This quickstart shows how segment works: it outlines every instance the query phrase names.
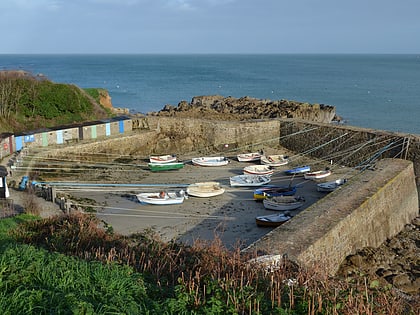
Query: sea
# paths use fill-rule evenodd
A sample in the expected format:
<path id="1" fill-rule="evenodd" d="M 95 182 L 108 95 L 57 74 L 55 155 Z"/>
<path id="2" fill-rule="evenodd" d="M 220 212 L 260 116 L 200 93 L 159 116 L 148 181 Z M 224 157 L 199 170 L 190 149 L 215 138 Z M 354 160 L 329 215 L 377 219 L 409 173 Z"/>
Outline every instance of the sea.
<path id="1" fill-rule="evenodd" d="M 220 54 L 183 54 L 179 55 L 163 54 L 120 54 L 87 54 L 5 55 L 0 55 L 0 70 L 18 69 L 31 72 L 36 75 L 42 75 L 57 83 L 75 84 L 83 88 L 105 88 L 110 94 L 114 107 L 128 108 L 132 113 L 146 113 L 159 110 L 168 104 L 176 106 L 182 101 L 190 102 L 194 96 L 207 95 L 215 95 L 230 96 L 238 98 L 246 96 L 262 99 L 278 100 L 282 99 L 335 106 L 337 114 L 349 125 L 382 130 L 420 135 L 420 54 Z"/>

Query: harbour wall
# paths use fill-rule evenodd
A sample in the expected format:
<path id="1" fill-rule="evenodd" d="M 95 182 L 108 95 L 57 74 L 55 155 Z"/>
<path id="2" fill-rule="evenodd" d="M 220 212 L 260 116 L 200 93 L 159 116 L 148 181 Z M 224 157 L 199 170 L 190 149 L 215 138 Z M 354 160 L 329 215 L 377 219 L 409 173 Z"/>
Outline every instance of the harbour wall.
<path id="1" fill-rule="evenodd" d="M 275 229 L 247 249 L 279 260 L 284 254 L 303 265 L 311 265 L 322 262 L 329 273 L 334 273 L 345 257 L 359 249 L 368 246 L 376 247 L 399 232 L 419 214 L 420 141 L 418 136 L 346 126 L 318 123 L 288 119 L 258 120 L 241 122 L 237 121 L 219 121 L 165 117 L 146 117 L 132 119 L 131 132 L 122 136 L 77 144 L 77 152 L 73 146 L 68 153 L 98 152 L 145 157 L 151 154 L 183 153 L 210 154 L 220 153 L 224 155 L 232 150 L 244 151 L 249 150 L 253 151 L 269 146 L 280 146 L 316 159 L 331 160 L 333 165 L 342 165 L 359 168 L 365 171 L 354 177 L 342 188 L 330 194 L 302 212 L 291 221 Z M 64 146 L 59 151 L 63 155 Z"/>
<path id="2" fill-rule="evenodd" d="M 276 265 L 285 257 L 303 266 L 310 267 L 322 266 L 322 270 L 330 274 L 337 272 L 340 265 L 347 256 L 365 247 L 379 247 L 385 240 L 394 236 L 400 232 L 406 224 L 418 216 L 419 202 L 414 176 L 413 164 L 409 161 L 398 159 L 383 159 L 378 162 L 375 170 L 361 173 L 352 179 L 345 185 L 320 200 L 300 213 L 291 220 L 275 229 L 248 247 L 245 251 L 259 253 L 260 259 L 264 259 L 265 263 Z"/>

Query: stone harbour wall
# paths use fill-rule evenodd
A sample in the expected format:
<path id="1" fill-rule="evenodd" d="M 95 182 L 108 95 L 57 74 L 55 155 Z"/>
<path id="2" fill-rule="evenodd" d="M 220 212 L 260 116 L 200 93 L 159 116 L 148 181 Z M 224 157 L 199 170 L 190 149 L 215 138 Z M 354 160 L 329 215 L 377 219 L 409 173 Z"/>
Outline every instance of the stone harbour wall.
<path id="1" fill-rule="evenodd" d="M 286 255 L 289 259 L 307 267 L 320 266 L 330 274 L 337 272 L 340 264 L 347 256 L 364 247 L 377 247 L 387 239 L 394 236 L 403 229 L 404 225 L 411 221 L 418 216 L 419 208 L 419 202 L 414 175 L 413 164 L 409 161 L 397 159 L 383 159 L 377 163 L 377 168 L 373 171 L 368 171 L 352 178 L 350 182 L 338 189 L 303 211 L 291 220 L 278 227 L 247 248 L 246 251 L 255 251 L 259 253 L 272 263 L 276 263 Z"/>
<path id="2" fill-rule="evenodd" d="M 408 160 L 413 163 L 416 182 L 419 189 L 420 187 L 420 136 L 411 134 L 399 133 L 342 125 L 319 123 L 293 119 L 281 119 L 280 128 L 280 145 L 294 152 L 305 152 L 312 151 L 308 155 L 315 158 L 330 160 L 335 164 L 344 165 L 351 167 L 359 167 L 371 164 L 373 165 L 376 160 L 386 158 L 398 158 Z"/>
<path id="3" fill-rule="evenodd" d="M 292 220 L 274 230 L 248 248 L 273 257 L 280 257 L 284 254 L 300 263 L 308 265 L 322 262 L 330 273 L 334 273 L 344 258 L 358 249 L 368 246 L 375 247 L 402 230 L 403 226 L 413 220 L 419 213 L 418 191 L 420 168 L 420 142 L 418 136 L 345 126 L 288 119 L 253 120 L 245 121 L 225 121 L 172 117 L 147 116 L 132 120 L 132 132 L 123 136 L 92 141 L 73 147 L 60 147 L 60 154 L 69 149 L 69 154 L 80 154 L 92 152 L 126 155 L 139 158 L 145 158 L 152 154 L 224 154 L 231 150 L 245 151 L 249 150 L 253 151 L 270 145 L 275 146 L 280 145 L 292 151 L 309 155 L 314 158 L 330 160 L 334 163 L 354 167 L 361 165 L 369 165 L 366 171 L 354 177 L 342 188 L 330 194 L 302 212 Z"/>

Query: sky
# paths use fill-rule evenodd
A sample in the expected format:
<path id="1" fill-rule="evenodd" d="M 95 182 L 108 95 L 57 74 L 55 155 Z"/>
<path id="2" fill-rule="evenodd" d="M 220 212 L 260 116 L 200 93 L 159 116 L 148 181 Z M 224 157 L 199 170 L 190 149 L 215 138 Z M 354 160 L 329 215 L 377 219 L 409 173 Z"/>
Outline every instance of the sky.
<path id="1" fill-rule="evenodd" d="M 350 1 L 330 0 L 0 0 L 0 54 L 57 53 L 113 53 L 136 54 L 222 53 L 420 53 L 420 0 L 354 0 Z"/>

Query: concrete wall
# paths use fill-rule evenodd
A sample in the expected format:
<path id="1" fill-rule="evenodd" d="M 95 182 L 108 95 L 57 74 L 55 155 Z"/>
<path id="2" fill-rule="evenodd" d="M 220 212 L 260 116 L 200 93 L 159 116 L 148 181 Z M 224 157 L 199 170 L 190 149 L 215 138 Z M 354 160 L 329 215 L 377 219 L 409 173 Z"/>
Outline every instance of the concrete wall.
<path id="1" fill-rule="evenodd" d="M 303 211 L 291 220 L 275 229 L 246 249 L 246 251 L 255 251 L 267 259 L 275 263 L 284 255 L 301 265 L 310 267 L 318 265 L 331 274 L 335 273 L 341 263 L 347 256 L 364 247 L 377 247 L 387 239 L 394 236 L 403 229 L 404 225 L 413 220 L 419 213 L 419 203 L 414 176 L 413 164 L 408 161 L 396 159 L 385 159 L 377 162 L 377 168 L 373 171 L 369 170 L 355 177 L 351 181 Z"/>

